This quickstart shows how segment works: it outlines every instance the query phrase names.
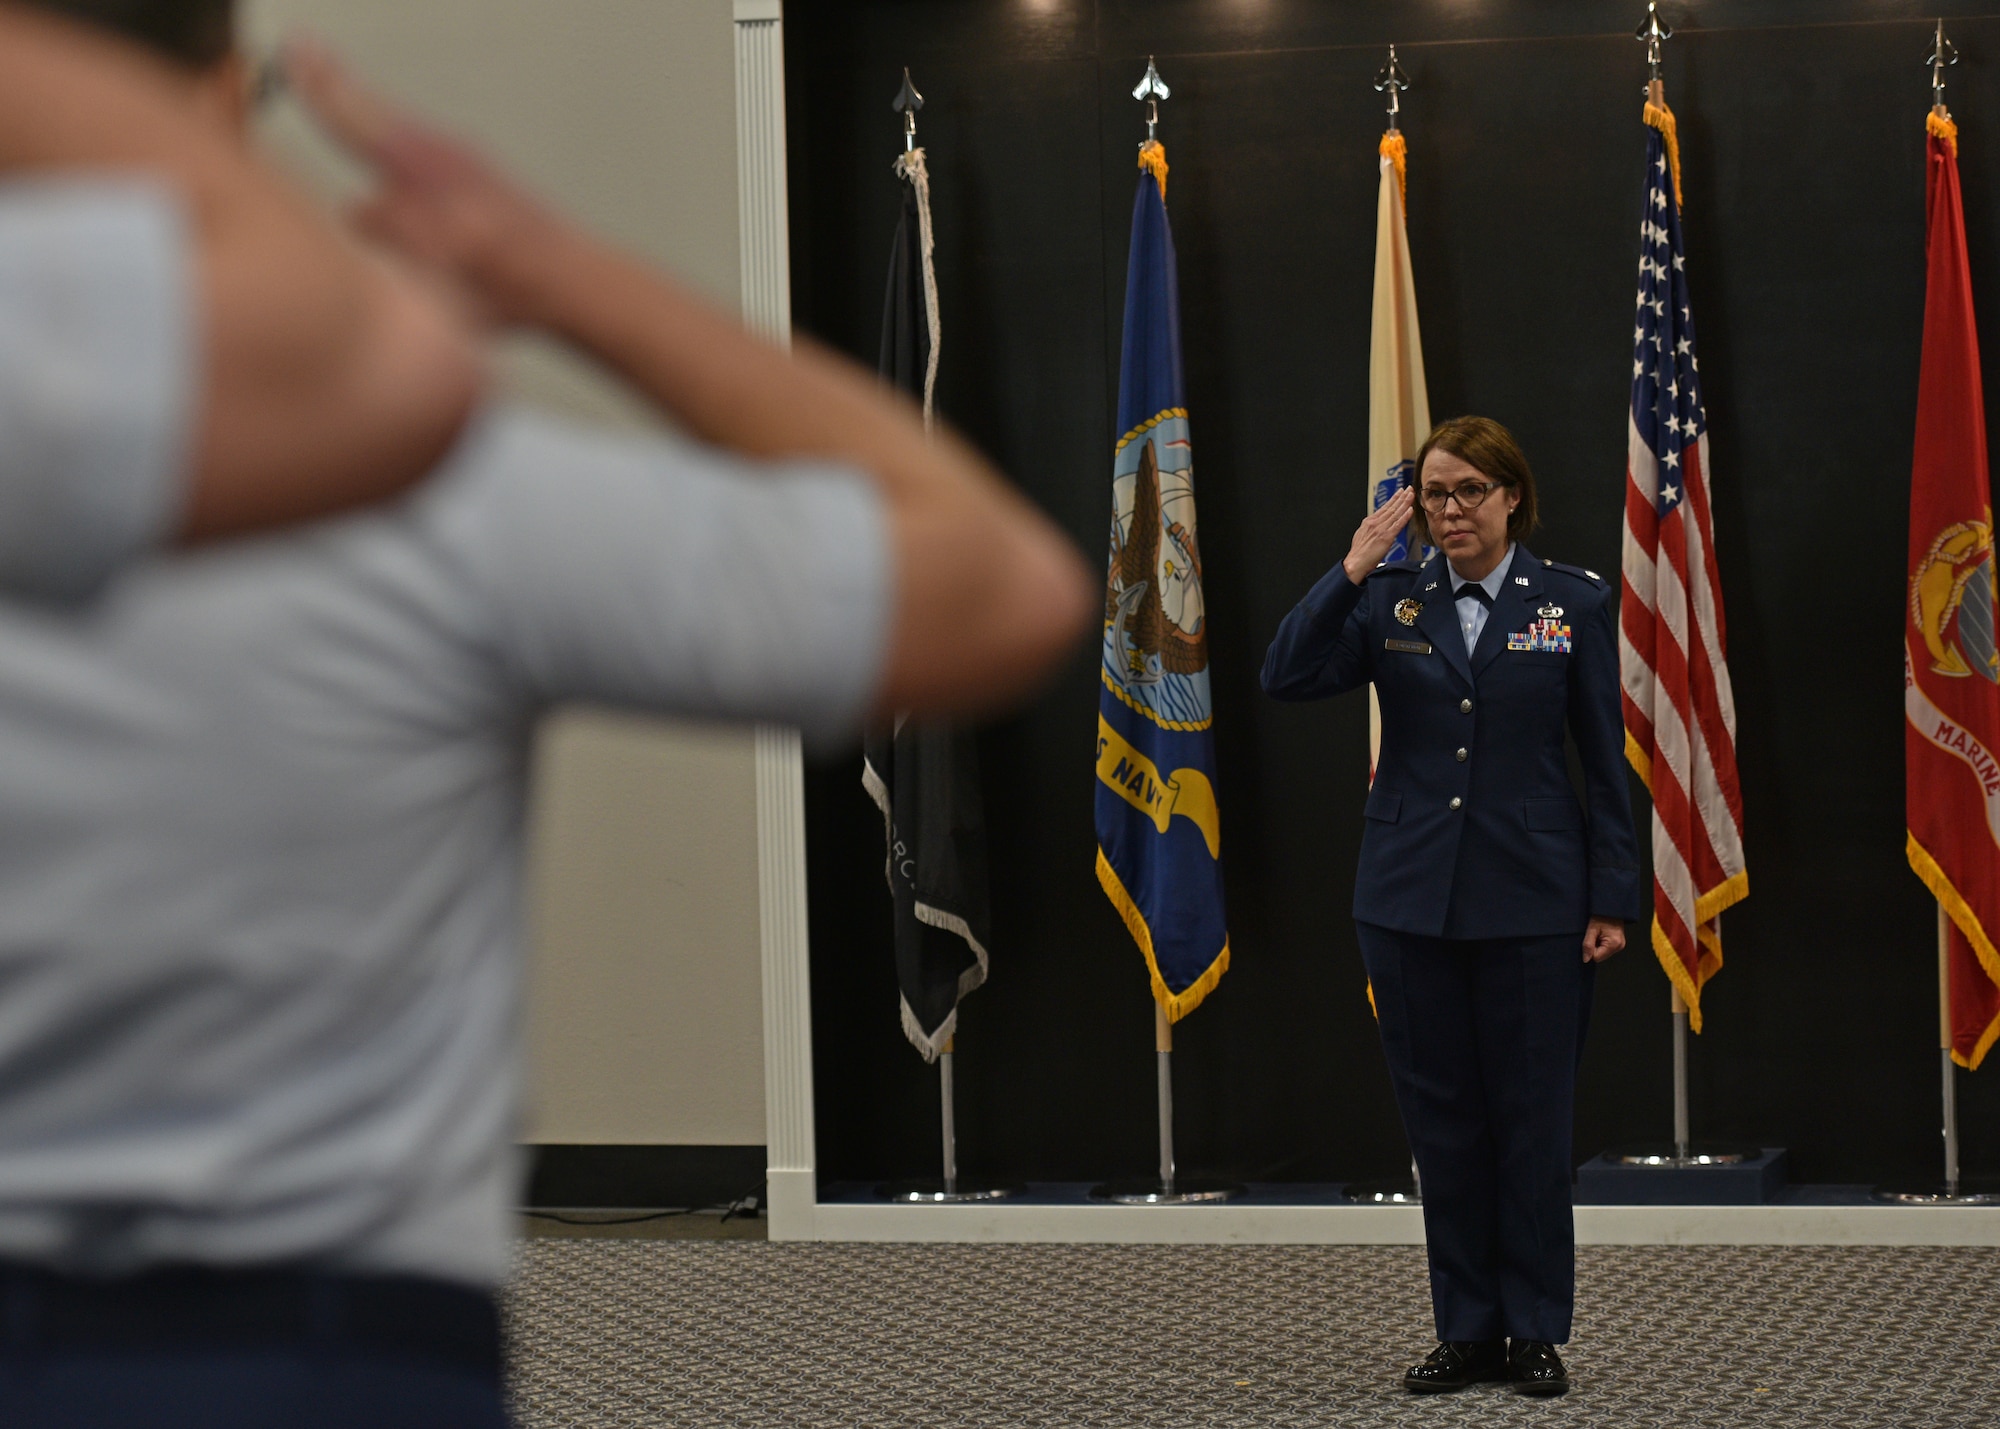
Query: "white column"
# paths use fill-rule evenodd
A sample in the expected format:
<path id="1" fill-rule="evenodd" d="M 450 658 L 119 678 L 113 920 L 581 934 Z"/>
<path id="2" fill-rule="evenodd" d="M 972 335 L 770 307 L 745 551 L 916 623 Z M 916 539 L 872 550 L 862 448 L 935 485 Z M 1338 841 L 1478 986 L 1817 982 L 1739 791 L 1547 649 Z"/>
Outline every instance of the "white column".
<path id="1" fill-rule="evenodd" d="M 816 1178 L 802 768 L 799 735 L 792 729 L 764 725 L 757 730 L 755 746 L 769 1230 L 772 1240 L 809 1239 L 815 1235 Z M 790 342 L 790 304 L 782 13 L 782 0 L 734 0 L 741 295 L 742 314 L 751 328 L 782 343 Z"/>

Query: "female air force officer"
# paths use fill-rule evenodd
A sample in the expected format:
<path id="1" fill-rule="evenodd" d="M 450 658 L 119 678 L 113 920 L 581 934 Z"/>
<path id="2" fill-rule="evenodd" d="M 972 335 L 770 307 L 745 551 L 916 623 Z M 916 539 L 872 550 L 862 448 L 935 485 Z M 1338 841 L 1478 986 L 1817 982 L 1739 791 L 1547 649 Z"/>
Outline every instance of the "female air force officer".
<path id="1" fill-rule="evenodd" d="M 1624 946 L 1623 921 L 1640 916 L 1639 877 L 1623 755 L 1615 591 L 1597 574 L 1533 557 L 1518 539 L 1536 524 L 1534 478 L 1513 436 L 1491 419 L 1465 416 L 1439 425 L 1418 455 L 1419 491 L 1403 490 L 1360 525 L 1348 554 L 1284 620 L 1262 668 L 1263 689 L 1279 699 L 1306 701 L 1375 685 L 1382 713 L 1381 743 L 1357 872 L 1353 913 L 1401 1113 L 1421 1176 L 1438 1349 L 1403 1377 L 1411 1391 L 1432 1392 L 1503 1377 L 1527 1394 L 1561 1394 L 1569 1383 L 1555 1346 L 1570 1337 L 1574 1265 L 1570 1156 L 1575 1069 L 1588 1016 L 1594 965 Z M 1425 562 L 1383 560 L 1410 517 L 1440 552 Z M 1566 770 L 1565 730 L 1581 754 L 1586 803 L 1580 806 Z"/>

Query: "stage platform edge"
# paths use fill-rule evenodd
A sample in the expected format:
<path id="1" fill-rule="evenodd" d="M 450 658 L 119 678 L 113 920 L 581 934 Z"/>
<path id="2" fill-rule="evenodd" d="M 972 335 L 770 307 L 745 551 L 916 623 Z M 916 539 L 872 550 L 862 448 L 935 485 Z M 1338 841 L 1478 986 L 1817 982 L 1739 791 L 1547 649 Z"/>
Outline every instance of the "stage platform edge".
<path id="1" fill-rule="evenodd" d="M 876 1199 L 870 1187 L 830 1186 L 817 1201 L 772 1204 L 771 1240 L 841 1242 L 1392 1245 L 1423 1244 L 1420 1208 L 1345 1204 L 1337 1187 L 1255 1186 L 1239 1201 L 1211 1205 L 1134 1207 L 1090 1203 L 1086 1187 L 1039 1183 L 1016 1201 L 969 1205 L 894 1205 Z M 2000 1208 L 1940 1208 L 1881 1205 L 1870 1200 L 1868 1186 L 1791 1186 L 1773 1203 L 1749 1205 L 1578 1205 L 1574 1214 L 1579 1245 L 1771 1245 L 2000 1246 Z"/>

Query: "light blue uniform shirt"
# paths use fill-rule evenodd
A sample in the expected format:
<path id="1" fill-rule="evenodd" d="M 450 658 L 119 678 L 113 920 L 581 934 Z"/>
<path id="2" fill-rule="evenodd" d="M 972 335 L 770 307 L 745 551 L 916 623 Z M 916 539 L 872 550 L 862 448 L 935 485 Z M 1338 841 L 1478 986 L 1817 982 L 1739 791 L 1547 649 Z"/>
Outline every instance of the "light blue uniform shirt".
<path id="1" fill-rule="evenodd" d="M 179 515 L 202 354 L 193 320 L 187 237 L 179 206 L 162 187 L 139 180 L 37 178 L 0 181 L 0 593 L 61 600 L 84 598 L 121 566 L 167 538 Z"/>
<path id="2" fill-rule="evenodd" d="M 800 725 L 820 741 L 852 734 L 880 686 L 894 575 L 884 510 L 871 484 L 822 465 L 756 465 L 670 437 L 605 434 L 503 409 L 477 420 L 439 472 L 397 506 L 139 564 L 88 606 L 59 608 L 0 601 L 0 1258 L 85 1271 L 295 1262 L 496 1285 L 507 1273 L 522 1183 L 517 1149 L 523 827 L 533 730 L 559 701 Z"/>
<path id="3" fill-rule="evenodd" d="M 1477 582 L 1465 581 L 1453 570 L 1451 576 L 1458 624 L 1464 636 L 1467 655 L 1472 654 L 1486 623 L 1489 613 L 1489 605 L 1463 593 L 1468 586 L 1477 585 L 1490 598 L 1497 597 L 1512 565 L 1516 546 L 1512 541 L 1502 559 L 1486 577 Z"/>

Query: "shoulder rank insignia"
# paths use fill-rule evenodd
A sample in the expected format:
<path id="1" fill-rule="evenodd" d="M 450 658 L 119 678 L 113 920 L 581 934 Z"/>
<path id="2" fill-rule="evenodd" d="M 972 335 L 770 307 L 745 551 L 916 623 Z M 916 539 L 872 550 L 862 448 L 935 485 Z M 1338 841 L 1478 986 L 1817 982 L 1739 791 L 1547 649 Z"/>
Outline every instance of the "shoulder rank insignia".
<path id="1" fill-rule="evenodd" d="M 1405 598 L 1397 603 L 1393 612 L 1396 620 L 1407 626 L 1414 625 L 1422 609 L 1422 603 L 1412 598 Z"/>

